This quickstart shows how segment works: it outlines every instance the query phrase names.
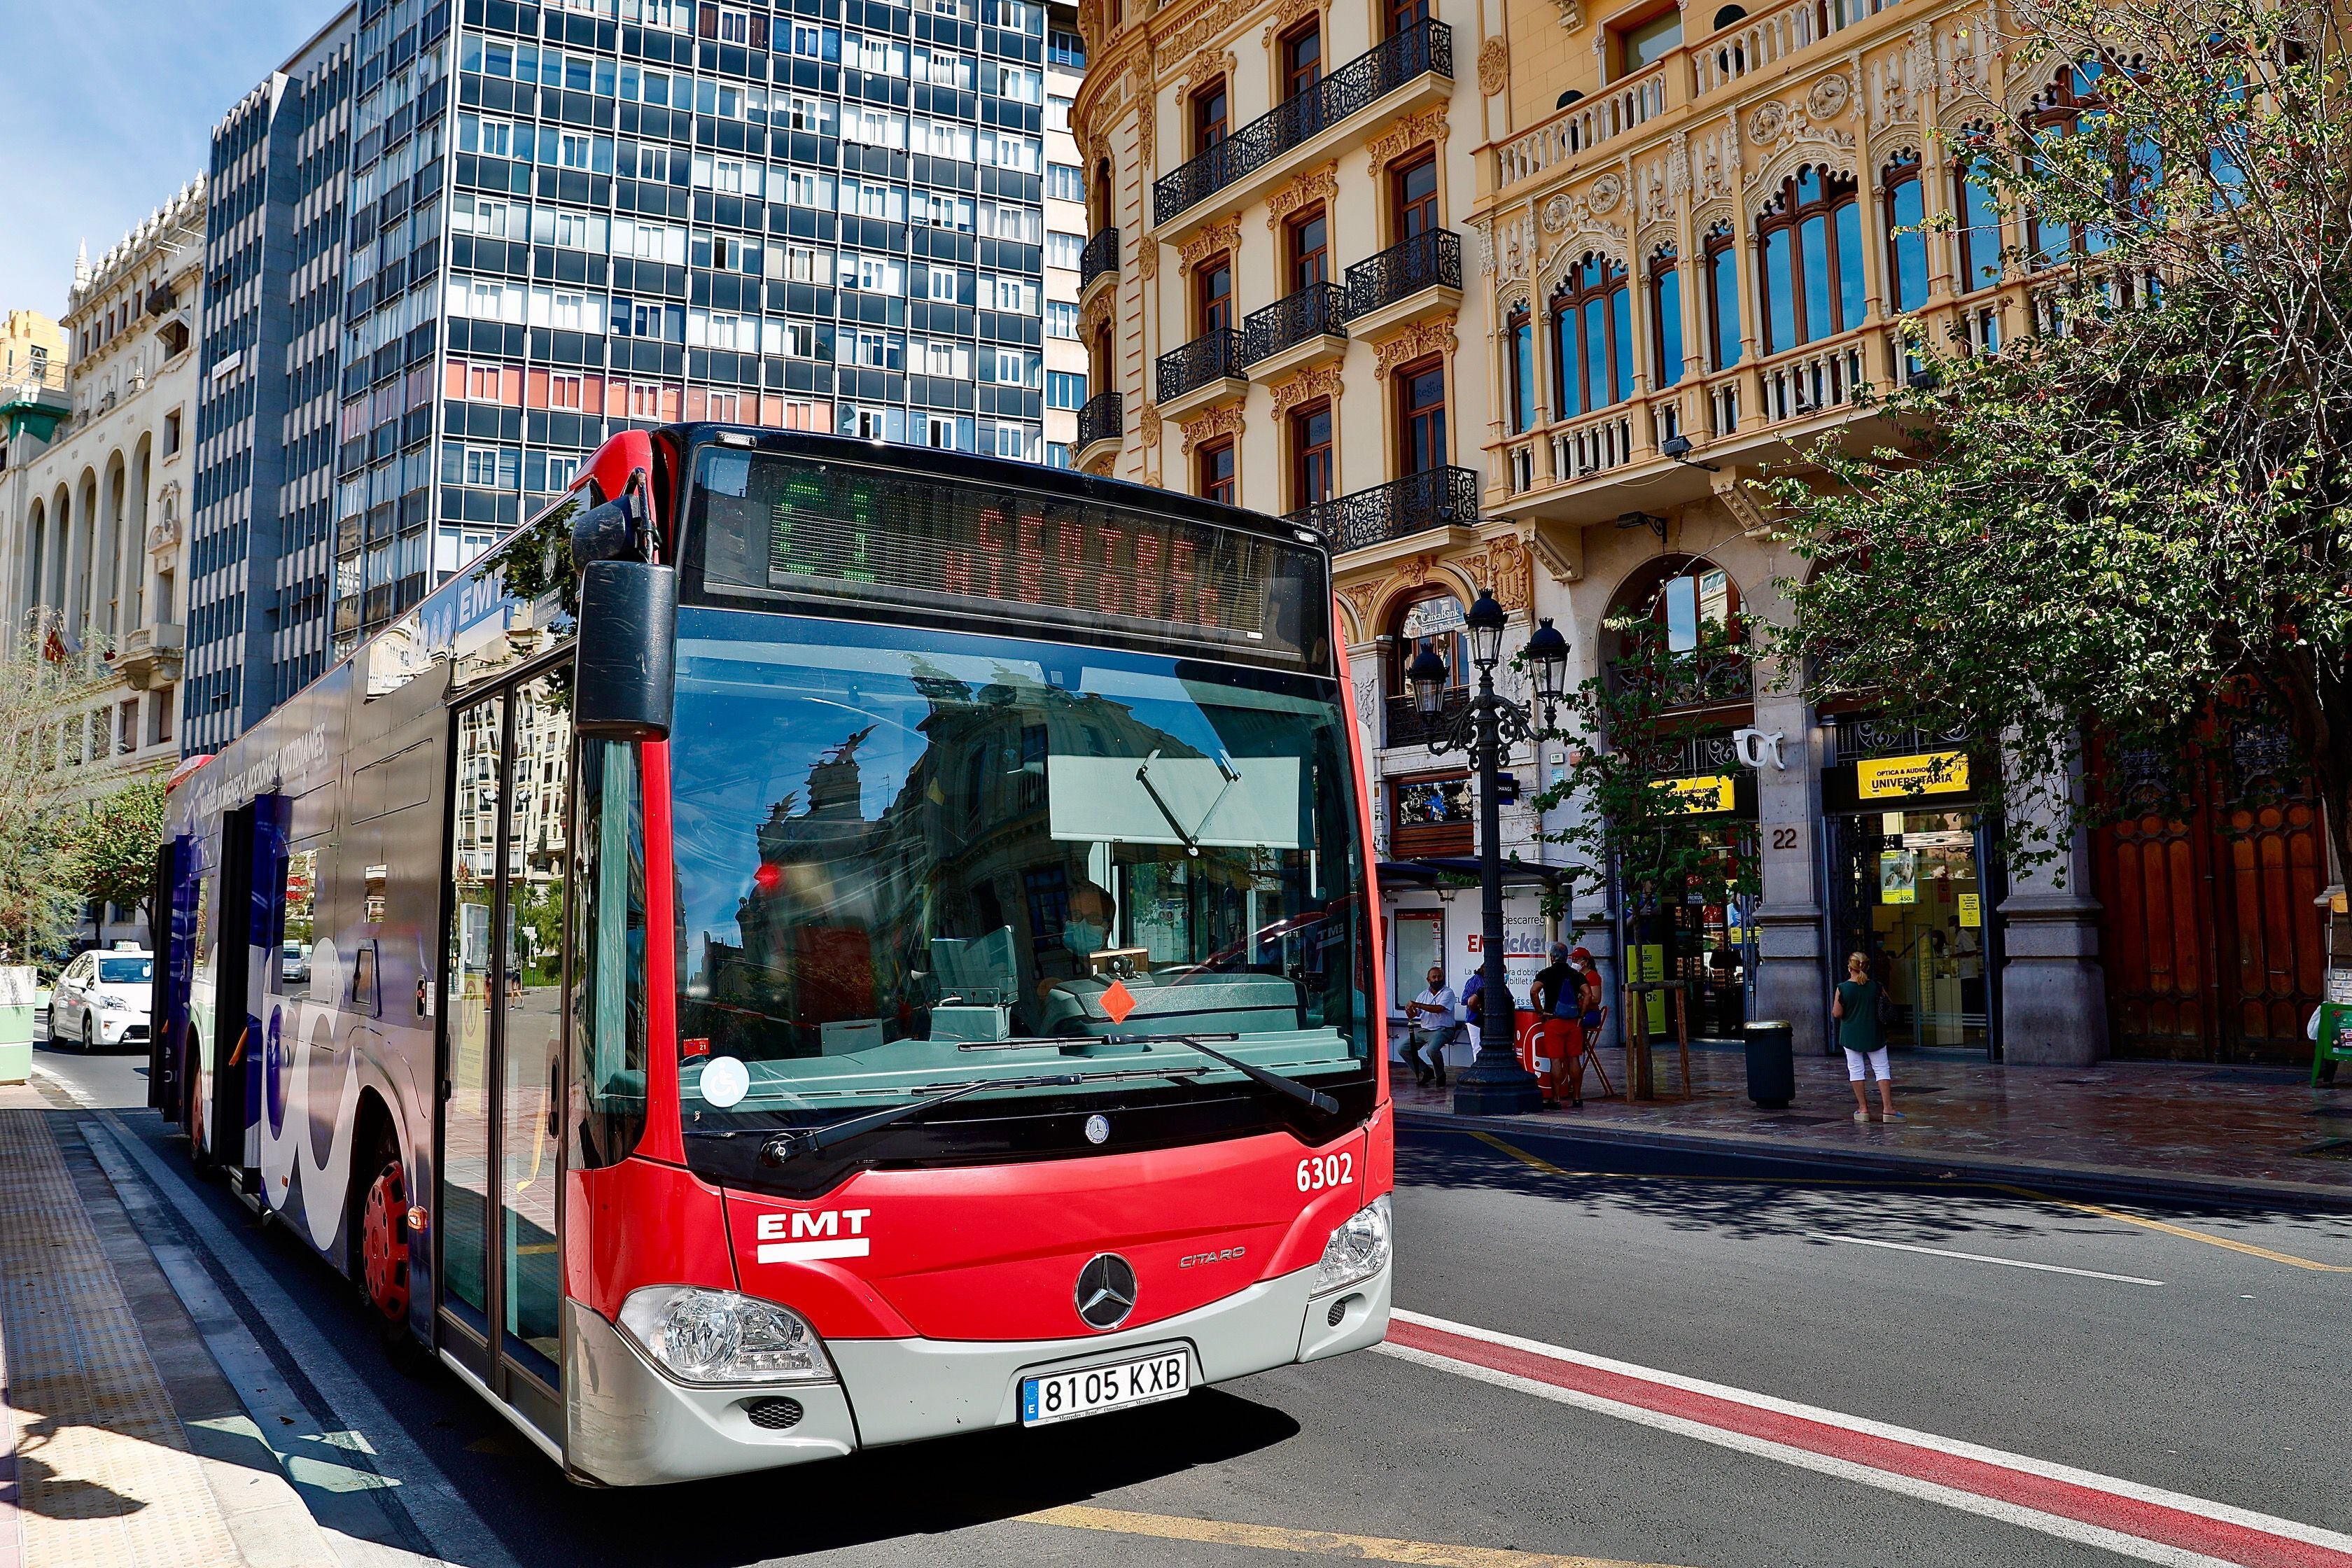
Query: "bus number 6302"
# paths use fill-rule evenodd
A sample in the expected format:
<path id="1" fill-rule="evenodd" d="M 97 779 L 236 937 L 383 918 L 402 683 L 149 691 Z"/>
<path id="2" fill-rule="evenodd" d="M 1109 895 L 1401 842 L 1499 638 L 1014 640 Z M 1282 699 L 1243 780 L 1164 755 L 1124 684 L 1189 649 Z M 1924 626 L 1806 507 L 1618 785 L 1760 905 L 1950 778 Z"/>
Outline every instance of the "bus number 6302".
<path id="1" fill-rule="evenodd" d="M 1340 1187 L 1352 1182 L 1353 1152 L 1340 1152 L 1301 1160 L 1297 1169 L 1297 1184 L 1298 1191 L 1308 1192 Z"/>

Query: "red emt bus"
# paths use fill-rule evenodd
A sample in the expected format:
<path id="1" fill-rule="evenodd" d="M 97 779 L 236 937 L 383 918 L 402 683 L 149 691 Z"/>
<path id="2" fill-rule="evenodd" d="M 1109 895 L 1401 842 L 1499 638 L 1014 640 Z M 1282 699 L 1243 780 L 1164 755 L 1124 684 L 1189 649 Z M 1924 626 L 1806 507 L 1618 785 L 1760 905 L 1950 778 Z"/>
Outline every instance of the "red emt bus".
<path id="1" fill-rule="evenodd" d="M 160 870 L 154 1103 L 250 1204 L 266 1206 L 354 1280 L 394 1335 L 414 1335 L 581 1481 L 625 1486 L 737 1472 L 990 1426 L 1054 1422 L 1376 1343 L 1390 1312 L 1392 1136 L 1363 764 L 1320 541 L 1266 518 L 1170 493 L 989 458 L 694 424 L 614 437 L 570 495 L 428 596 L 173 790 Z"/>

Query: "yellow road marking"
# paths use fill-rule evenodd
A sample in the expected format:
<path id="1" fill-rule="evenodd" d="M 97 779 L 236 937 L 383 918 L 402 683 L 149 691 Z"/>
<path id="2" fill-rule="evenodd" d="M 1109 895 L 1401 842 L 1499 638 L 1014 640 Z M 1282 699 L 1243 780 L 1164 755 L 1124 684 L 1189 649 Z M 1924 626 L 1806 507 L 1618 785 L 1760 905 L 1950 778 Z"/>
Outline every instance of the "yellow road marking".
<path id="1" fill-rule="evenodd" d="M 1559 1167 L 1493 1134 L 1474 1129 L 1470 1132 L 1474 1138 L 1547 1174 L 1562 1175 L 1570 1173 Z"/>
<path id="2" fill-rule="evenodd" d="M 1469 1135 L 1540 1173 L 1558 1176 L 1633 1182 L 1721 1182 L 1784 1186 L 1933 1186 L 1938 1190 L 1971 1189 L 2001 1192 L 2310 1271 L 2352 1273 L 2352 1266 L 2329 1264 L 2153 1219 L 2136 1216 L 2101 1205 L 2061 1197 L 2011 1184 L 1958 1181 L 1928 1184 L 1864 1179 L 1701 1176 L 1567 1171 L 1496 1135 L 1472 1128 Z"/>
<path id="3" fill-rule="evenodd" d="M 1425 1568 L 1668 1568 L 1664 1565 L 1328 1532 L 1067 1505 L 1018 1516 L 1027 1522 L 1126 1535 L 1422 1565 Z"/>
<path id="4" fill-rule="evenodd" d="M 2332 1265 L 2152 1219 L 2136 1216 L 2105 1206 L 2056 1196 L 2025 1187 L 2000 1184 L 1998 1189 L 2042 1202 L 2214 1247 L 2312 1271 L 2352 1273 L 2352 1266 Z"/>

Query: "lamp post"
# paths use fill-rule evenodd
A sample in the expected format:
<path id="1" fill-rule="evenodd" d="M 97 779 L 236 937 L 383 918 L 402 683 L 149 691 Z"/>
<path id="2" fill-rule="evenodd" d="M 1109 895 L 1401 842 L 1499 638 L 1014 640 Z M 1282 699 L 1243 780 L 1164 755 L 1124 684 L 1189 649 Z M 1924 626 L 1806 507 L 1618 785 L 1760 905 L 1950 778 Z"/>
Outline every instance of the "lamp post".
<path id="1" fill-rule="evenodd" d="M 1527 712 L 1496 694 L 1493 677 L 1501 658 L 1507 615 L 1489 590 L 1483 591 L 1465 616 L 1465 628 L 1478 678 L 1476 698 L 1451 721 L 1441 721 L 1448 670 L 1433 648 L 1423 648 L 1407 670 L 1417 710 L 1433 728 L 1428 746 L 1434 756 L 1456 750 L 1468 753 L 1477 780 L 1480 816 L 1478 849 L 1482 896 L 1482 976 L 1481 1047 L 1476 1061 L 1457 1079 L 1453 1109 L 1460 1114 L 1494 1115 L 1535 1110 L 1542 1104 L 1538 1079 L 1517 1060 L 1513 1005 L 1507 977 L 1499 826 L 1498 772 L 1509 745 L 1534 742 L 1537 732 Z M 1526 649 L 1549 729 L 1564 688 L 1570 650 L 1567 639 L 1547 617 L 1530 637 Z"/>

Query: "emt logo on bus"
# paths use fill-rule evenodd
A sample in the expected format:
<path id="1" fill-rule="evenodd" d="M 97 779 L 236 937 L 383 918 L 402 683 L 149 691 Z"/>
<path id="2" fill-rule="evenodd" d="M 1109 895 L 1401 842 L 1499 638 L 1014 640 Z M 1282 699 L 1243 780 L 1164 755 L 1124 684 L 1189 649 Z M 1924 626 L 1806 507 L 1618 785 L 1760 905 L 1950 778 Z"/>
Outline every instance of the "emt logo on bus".
<path id="1" fill-rule="evenodd" d="M 867 1257 L 870 1253 L 870 1239 L 863 1235 L 863 1225 L 872 1211 L 867 1209 L 762 1214 L 757 1220 L 758 1261 L 763 1264 Z"/>

